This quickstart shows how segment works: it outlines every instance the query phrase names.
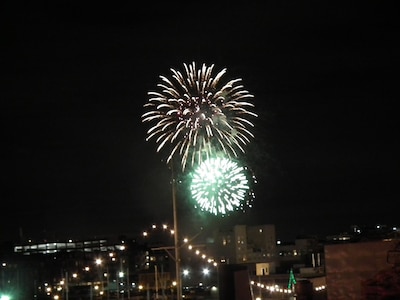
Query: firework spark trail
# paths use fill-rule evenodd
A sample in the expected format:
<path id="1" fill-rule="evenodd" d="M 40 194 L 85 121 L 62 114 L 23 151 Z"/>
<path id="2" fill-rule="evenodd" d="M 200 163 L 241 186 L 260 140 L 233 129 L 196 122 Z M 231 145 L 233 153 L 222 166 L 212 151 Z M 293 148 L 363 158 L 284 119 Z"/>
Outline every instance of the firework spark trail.
<path id="1" fill-rule="evenodd" d="M 191 177 L 190 189 L 192 198 L 196 202 L 195 207 L 199 207 L 203 211 L 207 211 L 215 215 L 225 215 L 236 210 L 244 210 L 248 207 L 251 207 L 251 202 L 254 197 L 251 187 L 251 178 L 245 168 L 237 163 L 227 158 L 221 158 L 218 157 L 205 160 L 192 172 Z"/>
<path id="2" fill-rule="evenodd" d="M 238 157 L 238 151 L 245 152 L 244 147 L 254 137 L 250 130 L 255 125 L 248 119 L 258 115 L 250 110 L 255 106 L 249 100 L 255 97 L 244 89 L 243 85 L 240 85 L 241 79 L 235 79 L 223 84 L 222 79 L 226 72 L 226 67 L 213 76 L 214 65 L 208 66 L 204 64 L 198 70 L 194 61 L 191 65 L 184 64 L 184 73 L 171 68 L 172 75 L 170 79 L 160 75 L 161 82 L 157 84 L 158 91 L 148 91 L 149 100 L 143 107 L 147 110 L 142 116 L 142 122 L 150 123 L 150 128 L 147 132 L 147 141 L 154 138 L 158 145 L 157 152 L 170 146 L 167 161 L 168 164 L 175 155 L 180 155 L 182 170 L 184 170 L 189 161 L 193 165 L 202 161 L 221 151 L 229 157 Z"/>

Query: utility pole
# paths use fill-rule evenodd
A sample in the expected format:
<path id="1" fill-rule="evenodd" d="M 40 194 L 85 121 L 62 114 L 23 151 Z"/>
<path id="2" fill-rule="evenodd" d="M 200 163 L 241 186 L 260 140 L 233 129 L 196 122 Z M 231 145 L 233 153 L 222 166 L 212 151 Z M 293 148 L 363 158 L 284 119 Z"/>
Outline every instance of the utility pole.
<path id="1" fill-rule="evenodd" d="M 178 223 L 177 219 L 178 219 L 177 213 L 176 186 L 176 181 L 174 177 L 174 173 L 172 169 L 172 188 L 173 206 L 174 228 L 174 239 L 175 257 L 176 277 L 177 299 L 177 300 L 181 300 L 182 298 L 182 289 L 180 269 L 181 269 L 180 264 L 180 251 L 179 238 Z"/>

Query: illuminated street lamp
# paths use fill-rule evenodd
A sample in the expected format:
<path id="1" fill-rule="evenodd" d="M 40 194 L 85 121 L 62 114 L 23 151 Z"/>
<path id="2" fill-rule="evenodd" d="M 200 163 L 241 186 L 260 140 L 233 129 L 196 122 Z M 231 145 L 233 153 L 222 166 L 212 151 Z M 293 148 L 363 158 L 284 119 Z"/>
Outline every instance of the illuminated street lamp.
<path id="1" fill-rule="evenodd" d="M 183 269 L 182 274 L 183 276 L 182 281 L 182 286 L 183 290 L 187 290 L 187 286 L 191 285 L 187 283 L 189 283 L 190 276 L 190 272 L 189 269 Z M 186 288 L 184 285 L 184 281 L 183 279 L 185 279 L 186 283 Z"/>
<path id="2" fill-rule="evenodd" d="M 204 276 L 205 274 L 205 276 L 209 275 L 210 270 L 207 268 L 203 268 L 202 272 Z"/>
<path id="3" fill-rule="evenodd" d="M 101 258 L 97 258 L 95 261 L 95 263 L 98 267 L 98 275 L 99 279 L 101 282 L 101 289 L 100 293 L 102 294 L 104 291 L 104 274 L 103 274 L 101 266 L 102 266 L 103 260 Z M 108 284 L 107 287 L 108 289 Z"/>
<path id="4" fill-rule="evenodd" d="M 172 283 L 171 294 L 173 300 L 174 298 L 174 288 L 177 288 L 177 283 L 178 282 L 174 281 Z"/>

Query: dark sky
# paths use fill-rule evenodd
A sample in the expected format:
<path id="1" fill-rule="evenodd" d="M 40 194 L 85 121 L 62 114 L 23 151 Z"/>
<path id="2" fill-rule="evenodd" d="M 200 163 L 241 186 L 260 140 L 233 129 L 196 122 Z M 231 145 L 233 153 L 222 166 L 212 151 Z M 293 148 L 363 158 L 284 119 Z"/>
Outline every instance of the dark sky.
<path id="1" fill-rule="evenodd" d="M 1 45 L 2 78 L 1 99 L 1 198 L 0 241 L 18 239 L 20 232 L 25 237 L 56 239 L 132 234 L 153 223 L 172 222 L 170 172 L 152 142 L 144 142 L 147 127 L 140 120 L 149 90 L 154 89 L 160 74 L 169 76 L 171 67 L 181 70 L 183 63 L 214 64 L 216 70 L 228 68 L 227 77 L 242 78 L 245 86 L 253 95 L 258 117 L 254 131 L 255 138 L 247 149 L 246 159 L 258 178 L 254 208 L 245 214 L 236 214 L 223 219 L 226 224 L 275 224 L 278 238 L 290 239 L 299 234 L 329 234 L 348 230 L 351 224 L 367 225 L 382 224 L 399 225 L 399 139 L 398 135 L 399 61 L 397 10 L 382 1 L 339 4 L 314 1 L 265 1 L 261 4 L 235 4 L 230 1 L 209 4 L 201 2 L 176 5 L 170 2 L 161 5 L 153 2 L 140 4 L 112 3 L 82 6 L 78 1 L 19 2 L 7 0 L 2 6 L 3 31 Z M 179 198 L 182 227 L 213 226 L 218 220 L 198 216 L 183 196 Z"/>

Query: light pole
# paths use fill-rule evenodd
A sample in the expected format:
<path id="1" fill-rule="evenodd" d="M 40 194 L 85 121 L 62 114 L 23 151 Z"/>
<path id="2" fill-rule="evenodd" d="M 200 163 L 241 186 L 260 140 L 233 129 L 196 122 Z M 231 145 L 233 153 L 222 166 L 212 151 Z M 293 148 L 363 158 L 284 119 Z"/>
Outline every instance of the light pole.
<path id="1" fill-rule="evenodd" d="M 68 300 L 69 300 L 69 284 L 68 271 L 66 271 L 65 274 L 65 299 Z"/>
<path id="2" fill-rule="evenodd" d="M 101 283 L 101 291 L 104 292 L 104 283 L 103 279 L 104 275 L 103 273 L 102 266 L 103 260 L 101 258 L 97 258 L 95 261 L 95 263 L 97 267 L 98 277 Z"/>
<path id="3" fill-rule="evenodd" d="M 107 295 L 107 300 L 111 299 L 110 298 L 110 286 L 109 279 L 110 281 L 109 274 L 109 268 L 107 264 L 107 266 L 106 273 L 103 275 L 106 275 L 106 279 Z"/>
<path id="4" fill-rule="evenodd" d="M 181 300 L 182 298 L 182 283 L 181 278 L 180 253 L 179 236 L 178 225 L 177 206 L 176 183 L 173 166 L 173 159 L 171 163 L 172 185 L 172 192 L 173 208 L 174 230 L 174 240 L 175 260 L 176 282 L 177 296 L 177 300 Z"/>

